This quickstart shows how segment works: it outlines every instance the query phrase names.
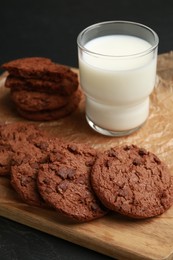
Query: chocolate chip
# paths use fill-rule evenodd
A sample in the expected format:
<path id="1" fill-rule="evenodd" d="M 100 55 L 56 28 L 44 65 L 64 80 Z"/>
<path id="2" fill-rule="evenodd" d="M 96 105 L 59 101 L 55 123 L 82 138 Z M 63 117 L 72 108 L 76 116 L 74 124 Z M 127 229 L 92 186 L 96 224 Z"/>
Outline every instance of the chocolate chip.
<path id="1" fill-rule="evenodd" d="M 126 151 L 130 150 L 130 146 L 126 145 L 123 149 L 125 151 Z"/>
<path id="2" fill-rule="evenodd" d="M 50 184 L 50 179 L 49 178 L 45 178 L 43 181 L 43 183 L 48 184 Z"/>
<path id="3" fill-rule="evenodd" d="M 66 167 L 62 166 L 64 167 L 61 167 L 56 171 L 57 175 L 61 177 L 63 179 L 68 179 L 66 178 L 70 179 L 73 179 L 76 172 L 76 171 L 77 170 Z"/>
<path id="4" fill-rule="evenodd" d="M 107 168 L 111 167 L 112 163 L 110 160 L 105 160 L 104 164 L 106 168 Z"/>
<path id="5" fill-rule="evenodd" d="M 40 148 L 41 150 L 46 151 L 48 147 L 48 143 L 43 141 L 41 141 L 41 142 L 36 144 L 36 147 Z"/>
<path id="6" fill-rule="evenodd" d="M 62 179 L 66 179 L 68 174 L 67 169 L 66 167 L 62 167 L 58 169 L 56 173 L 58 173 L 56 174 L 62 178 Z"/>
<path id="7" fill-rule="evenodd" d="M 148 153 L 144 148 L 140 148 L 138 154 L 141 156 L 149 154 Z"/>
<path id="8" fill-rule="evenodd" d="M 142 164 L 141 160 L 137 158 L 136 157 L 133 161 L 133 165 L 138 166 Z"/>
<path id="9" fill-rule="evenodd" d="M 56 186 L 56 190 L 57 192 L 62 194 L 63 193 L 67 190 L 68 186 L 68 181 L 62 181 L 61 183 Z"/>
<path id="10" fill-rule="evenodd" d="M 156 156 L 154 156 L 154 160 L 157 164 L 161 164 L 161 163 L 160 159 Z"/>
<path id="11" fill-rule="evenodd" d="M 78 154 L 79 153 L 77 147 L 78 146 L 73 145 L 69 145 L 68 148 L 69 151 L 74 154 Z"/>
<path id="12" fill-rule="evenodd" d="M 108 153 L 108 156 L 111 157 L 117 157 L 117 153 L 112 149 L 110 149 Z"/>

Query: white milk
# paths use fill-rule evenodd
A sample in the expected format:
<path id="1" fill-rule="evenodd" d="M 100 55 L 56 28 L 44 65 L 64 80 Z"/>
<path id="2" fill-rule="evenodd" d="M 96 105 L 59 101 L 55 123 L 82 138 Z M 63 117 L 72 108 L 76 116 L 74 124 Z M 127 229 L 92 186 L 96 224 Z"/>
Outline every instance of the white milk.
<path id="1" fill-rule="evenodd" d="M 99 37 L 90 41 L 84 46 L 87 50 L 82 53 L 79 52 L 79 59 L 80 77 L 81 85 L 86 95 L 86 115 L 94 124 L 104 129 L 112 131 L 124 131 L 135 128 L 144 123 L 148 116 L 149 110 L 149 96 L 153 89 L 155 83 L 156 65 L 156 55 L 151 52 L 147 53 L 148 49 L 152 47 L 149 43 L 137 37 L 122 35 L 112 35 L 108 36 Z M 143 55 L 139 54 L 144 51 Z"/>

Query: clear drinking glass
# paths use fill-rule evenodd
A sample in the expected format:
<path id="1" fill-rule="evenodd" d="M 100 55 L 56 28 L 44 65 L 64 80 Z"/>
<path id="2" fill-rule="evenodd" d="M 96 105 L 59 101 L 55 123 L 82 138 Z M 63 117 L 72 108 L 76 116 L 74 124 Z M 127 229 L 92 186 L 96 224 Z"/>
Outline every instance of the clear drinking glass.
<path id="1" fill-rule="evenodd" d="M 149 114 L 149 97 L 154 88 L 156 76 L 157 54 L 159 38 L 153 30 L 146 26 L 138 23 L 126 21 L 109 21 L 92 25 L 83 30 L 79 35 L 77 39 L 79 64 L 80 82 L 82 88 L 85 94 L 86 100 L 86 118 L 90 126 L 96 131 L 102 134 L 112 136 L 120 136 L 127 135 L 135 131 L 141 127 L 147 119 Z"/>

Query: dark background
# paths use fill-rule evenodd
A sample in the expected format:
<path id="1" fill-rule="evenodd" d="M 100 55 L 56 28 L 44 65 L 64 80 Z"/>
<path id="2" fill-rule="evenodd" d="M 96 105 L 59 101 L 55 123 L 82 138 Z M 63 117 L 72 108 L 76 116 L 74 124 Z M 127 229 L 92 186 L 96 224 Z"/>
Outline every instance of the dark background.
<path id="1" fill-rule="evenodd" d="M 105 0 L 54 0 L 22 0 L 18 1 L 0 0 L 0 26 L 1 30 L 0 45 L 0 64 L 13 59 L 30 56 L 42 56 L 51 58 L 56 62 L 73 66 L 78 66 L 76 39 L 80 31 L 91 24 L 103 21 L 114 20 L 128 20 L 143 23 L 156 31 L 160 38 L 159 53 L 167 52 L 173 49 L 173 0 L 160 1 L 154 0 Z"/>
<path id="2" fill-rule="evenodd" d="M 22 0 L 18 1 L 0 0 L 0 64 L 17 58 L 33 56 L 42 56 L 51 58 L 55 62 L 77 67 L 78 66 L 76 38 L 81 30 L 94 23 L 111 20 L 128 20 L 142 23 L 150 27 L 157 32 L 160 39 L 159 48 L 159 54 L 173 50 L 173 0 L 167 0 L 163 1 L 149 0 L 142 1 L 138 0 L 107 0 L 103 1 L 95 0 L 34 0 L 36 1 Z M 0 260 L 67 260 L 71 259 L 94 260 L 110 259 L 105 256 L 49 235 L 0 217 Z"/>

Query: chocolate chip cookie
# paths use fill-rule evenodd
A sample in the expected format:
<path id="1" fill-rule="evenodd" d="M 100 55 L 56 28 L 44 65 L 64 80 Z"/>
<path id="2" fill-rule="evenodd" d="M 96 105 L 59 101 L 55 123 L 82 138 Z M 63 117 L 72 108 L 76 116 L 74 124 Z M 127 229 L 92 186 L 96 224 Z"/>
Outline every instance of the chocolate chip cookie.
<path id="1" fill-rule="evenodd" d="M 8 71 L 10 75 L 21 78 L 35 79 L 49 80 L 59 82 L 63 78 L 69 79 L 70 81 L 74 79 L 74 74 L 75 76 L 75 80 L 77 80 L 76 73 L 75 73 L 67 66 L 62 65 L 54 63 L 50 59 L 42 57 L 29 57 L 27 58 L 23 58 L 15 60 L 5 63 L 1 66 L 1 68 Z"/>
<path id="2" fill-rule="evenodd" d="M 36 125 L 19 122 L 15 122 L 17 123 L 6 124 L 0 125 L 0 175 L 9 175 L 10 173 L 11 160 L 14 153 L 18 150 L 20 146 L 25 146 L 26 148 L 27 150 L 27 146 L 32 143 L 34 139 L 37 139 L 45 135 L 46 135 L 44 131 L 37 127 Z M 24 144 L 25 141 L 25 145 Z"/>
<path id="3" fill-rule="evenodd" d="M 38 175 L 38 185 L 39 191 L 44 200 L 54 208 L 60 213 L 69 218 L 80 222 L 87 221 L 98 218 L 106 214 L 107 211 L 102 205 L 95 195 L 91 186 L 90 181 L 90 175 L 91 169 L 95 161 L 96 155 L 96 151 L 92 148 L 81 144 L 69 143 L 62 143 L 61 145 L 55 146 L 53 150 L 49 154 L 49 163 L 44 164 L 40 167 Z"/>
<path id="4" fill-rule="evenodd" d="M 77 90 L 74 94 L 72 99 L 70 99 L 68 103 L 64 106 L 57 109 L 48 110 L 36 111 L 33 112 L 22 109 L 18 107 L 17 108 L 18 113 L 23 117 L 29 120 L 38 121 L 46 121 L 57 120 L 62 118 L 74 112 L 77 108 L 81 99 L 82 95 L 80 90 Z"/>
<path id="5" fill-rule="evenodd" d="M 134 218 L 146 218 L 155 216 L 161 214 L 169 208 L 173 203 L 173 179 L 166 165 L 154 154 L 150 152 L 133 145 L 129 146 L 117 147 L 108 150 L 99 155 L 93 167 L 91 178 L 93 188 L 97 195 L 105 206 L 112 210 Z"/>
<path id="6" fill-rule="evenodd" d="M 49 80 L 45 80 L 41 78 L 28 78 L 16 77 L 10 74 L 8 75 L 6 80 L 5 83 L 5 87 L 15 90 L 19 90 L 36 91 L 48 93 L 54 93 L 66 96 L 70 95 L 77 90 L 78 86 L 78 79 L 77 74 L 70 70 L 70 76 L 69 74 L 68 76 L 69 72 L 62 77 L 56 82 L 51 80 L 51 77 Z"/>
<path id="7" fill-rule="evenodd" d="M 54 93 L 54 94 L 39 92 L 34 91 L 18 90 L 12 90 L 11 93 L 11 98 L 17 107 L 23 110 L 34 112 L 38 111 L 47 110 L 51 110 L 58 109 L 66 105 L 71 101 L 73 100 L 74 96 L 74 94 L 70 96 L 64 96 L 57 94 Z"/>
<path id="8" fill-rule="evenodd" d="M 40 195 L 38 191 L 37 184 L 37 176 L 39 168 L 41 163 L 45 163 L 48 157 L 49 151 L 54 142 L 58 142 L 59 139 L 54 139 L 53 141 L 47 137 L 40 137 L 32 141 L 34 142 L 27 144 L 29 143 L 22 142 L 18 150 L 13 155 L 11 162 L 11 183 L 13 187 L 19 195 L 22 200 L 26 203 L 33 206 L 46 207 L 46 204 Z"/>

